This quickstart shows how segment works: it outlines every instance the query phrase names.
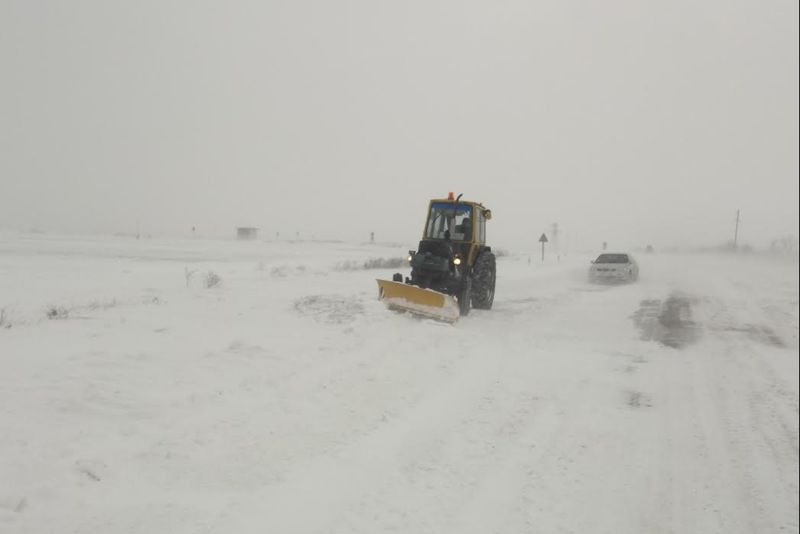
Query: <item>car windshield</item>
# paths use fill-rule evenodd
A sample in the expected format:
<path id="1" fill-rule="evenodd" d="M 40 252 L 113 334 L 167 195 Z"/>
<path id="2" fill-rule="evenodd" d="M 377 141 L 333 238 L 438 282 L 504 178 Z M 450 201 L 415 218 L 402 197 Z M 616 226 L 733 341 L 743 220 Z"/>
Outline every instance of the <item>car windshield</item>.
<path id="1" fill-rule="evenodd" d="M 602 264 L 622 264 L 629 263 L 629 259 L 627 254 L 601 254 L 595 261 L 595 263 Z"/>
<path id="2" fill-rule="evenodd" d="M 446 202 L 437 202 L 432 204 L 426 228 L 425 237 L 432 239 L 449 239 L 467 241 L 472 240 L 472 223 L 471 219 L 472 207 L 468 204 L 457 204 Z"/>

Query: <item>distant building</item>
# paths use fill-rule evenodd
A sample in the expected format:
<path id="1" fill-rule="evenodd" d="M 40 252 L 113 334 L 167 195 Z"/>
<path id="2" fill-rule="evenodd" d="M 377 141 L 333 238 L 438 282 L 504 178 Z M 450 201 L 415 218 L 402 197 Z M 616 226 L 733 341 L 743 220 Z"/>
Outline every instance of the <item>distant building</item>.
<path id="1" fill-rule="evenodd" d="M 250 240 L 258 238 L 258 233 L 259 229 L 255 227 L 237 227 L 237 238 L 243 240 Z"/>

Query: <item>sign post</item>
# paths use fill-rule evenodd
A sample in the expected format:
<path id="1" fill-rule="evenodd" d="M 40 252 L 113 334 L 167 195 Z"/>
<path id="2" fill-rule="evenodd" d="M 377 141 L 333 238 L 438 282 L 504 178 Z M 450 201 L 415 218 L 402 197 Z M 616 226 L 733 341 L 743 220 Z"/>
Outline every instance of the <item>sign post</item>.
<path id="1" fill-rule="evenodd" d="M 541 244 L 541 261 L 544 262 L 544 257 L 545 243 L 547 243 L 548 239 L 544 233 L 543 233 L 539 239 L 539 241 Z"/>

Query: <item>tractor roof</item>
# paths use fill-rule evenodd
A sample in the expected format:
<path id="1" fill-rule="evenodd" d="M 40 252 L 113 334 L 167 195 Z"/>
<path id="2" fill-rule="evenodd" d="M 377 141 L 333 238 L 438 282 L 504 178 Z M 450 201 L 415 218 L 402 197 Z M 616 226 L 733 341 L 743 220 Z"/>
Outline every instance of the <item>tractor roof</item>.
<path id="1" fill-rule="evenodd" d="M 464 200 L 458 200 L 457 204 L 467 204 L 478 207 L 483 210 L 487 210 L 487 208 L 480 203 L 472 201 Z M 455 199 L 449 198 L 440 198 L 438 199 L 433 199 L 429 202 L 434 203 L 449 203 L 456 204 L 456 203 Z"/>

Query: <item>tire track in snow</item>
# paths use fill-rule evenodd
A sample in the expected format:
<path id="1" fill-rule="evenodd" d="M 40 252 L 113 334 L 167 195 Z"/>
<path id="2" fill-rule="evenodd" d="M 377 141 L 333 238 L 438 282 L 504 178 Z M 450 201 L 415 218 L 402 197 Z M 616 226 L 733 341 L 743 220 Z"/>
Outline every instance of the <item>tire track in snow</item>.
<path id="1" fill-rule="evenodd" d="M 361 498 L 361 489 L 379 487 L 388 479 L 396 478 L 398 458 L 422 439 L 427 441 L 437 433 L 443 422 L 452 421 L 464 406 L 465 400 L 476 391 L 486 388 L 486 375 L 476 371 L 482 366 L 480 361 L 473 358 L 460 367 L 459 372 L 438 390 L 422 399 L 407 412 L 396 416 L 389 423 L 319 456 L 296 459 L 282 482 L 256 491 L 253 497 L 234 505 L 234 508 L 247 508 L 250 515 L 258 515 L 261 528 L 271 525 L 288 532 L 316 532 L 337 523 L 348 506 Z M 227 517 L 238 517 L 237 512 L 227 512 Z M 249 525 L 238 525 L 232 528 L 239 531 Z M 227 529 L 233 526 L 228 524 L 219 526 Z"/>

